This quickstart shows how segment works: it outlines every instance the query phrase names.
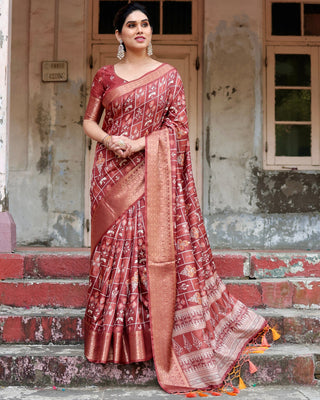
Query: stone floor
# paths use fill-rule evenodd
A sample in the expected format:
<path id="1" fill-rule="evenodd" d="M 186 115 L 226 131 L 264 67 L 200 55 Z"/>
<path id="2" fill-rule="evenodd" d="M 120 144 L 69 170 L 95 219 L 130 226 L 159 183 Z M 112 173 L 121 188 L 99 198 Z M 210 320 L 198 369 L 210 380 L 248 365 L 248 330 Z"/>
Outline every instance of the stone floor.
<path id="1" fill-rule="evenodd" d="M 169 395 L 159 388 L 153 387 L 148 387 L 142 388 L 132 387 L 100 388 L 96 387 L 76 388 L 58 388 L 54 387 L 44 388 L 29 388 L 13 386 L 9 387 L 0 387 L 0 400 L 50 400 L 54 399 L 75 400 L 110 400 L 115 399 L 136 400 L 143 399 L 162 400 L 185 399 L 185 396 L 179 395 Z M 320 400 L 320 387 L 300 386 L 256 386 L 241 391 L 237 396 L 238 399 L 255 400 Z M 221 400 L 231 398 L 228 394 L 224 394 L 219 397 Z"/>

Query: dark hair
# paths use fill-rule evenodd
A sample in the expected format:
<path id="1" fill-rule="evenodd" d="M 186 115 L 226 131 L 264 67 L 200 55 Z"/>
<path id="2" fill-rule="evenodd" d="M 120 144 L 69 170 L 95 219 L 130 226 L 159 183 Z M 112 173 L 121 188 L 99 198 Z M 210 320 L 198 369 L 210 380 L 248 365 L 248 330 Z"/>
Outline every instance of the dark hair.
<path id="1" fill-rule="evenodd" d="M 119 33 L 121 33 L 124 23 L 128 15 L 135 11 L 140 11 L 146 15 L 148 19 L 151 26 L 150 18 L 148 13 L 145 7 L 141 4 L 137 2 L 131 2 L 119 9 L 116 14 L 114 18 L 113 23 L 114 29 L 119 31 Z"/>

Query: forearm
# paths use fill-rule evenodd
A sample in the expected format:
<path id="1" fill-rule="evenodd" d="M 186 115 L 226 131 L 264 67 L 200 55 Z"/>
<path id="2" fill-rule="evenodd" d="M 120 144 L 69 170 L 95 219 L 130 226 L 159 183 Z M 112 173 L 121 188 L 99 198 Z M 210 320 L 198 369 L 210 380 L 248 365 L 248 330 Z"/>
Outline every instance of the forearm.
<path id="1" fill-rule="evenodd" d="M 87 119 L 86 118 L 83 122 L 83 128 L 86 135 L 92 139 L 97 141 L 98 142 L 102 143 L 104 138 L 106 138 L 106 134 L 95 121 Z"/>
<path id="2" fill-rule="evenodd" d="M 145 137 L 141 137 L 141 138 L 134 140 L 135 145 L 134 148 L 135 146 L 135 151 L 137 152 L 145 149 Z"/>

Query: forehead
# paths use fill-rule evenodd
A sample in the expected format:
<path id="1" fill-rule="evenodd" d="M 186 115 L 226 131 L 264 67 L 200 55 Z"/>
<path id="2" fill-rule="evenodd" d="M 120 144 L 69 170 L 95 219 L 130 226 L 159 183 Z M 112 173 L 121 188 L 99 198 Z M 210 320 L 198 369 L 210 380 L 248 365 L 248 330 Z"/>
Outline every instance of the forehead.
<path id="1" fill-rule="evenodd" d="M 148 19 L 146 15 L 142 12 L 138 10 L 136 10 L 134 11 L 128 15 L 124 23 L 127 23 L 129 21 L 139 21 L 143 20 Z"/>

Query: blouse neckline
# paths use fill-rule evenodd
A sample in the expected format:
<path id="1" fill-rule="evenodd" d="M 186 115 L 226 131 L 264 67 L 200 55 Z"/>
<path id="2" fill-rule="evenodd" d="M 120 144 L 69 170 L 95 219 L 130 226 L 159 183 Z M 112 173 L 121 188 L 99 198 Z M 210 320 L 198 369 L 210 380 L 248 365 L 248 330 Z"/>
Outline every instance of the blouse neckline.
<path id="1" fill-rule="evenodd" d="M 144 77 L 153 72 L 154 72 L 164 65 L 166 64 L 164 63 L 162 63 L 155 68 L 154 69 L 143 74 L 139 77 L 131 80 L 127 80 L 121 77 L 116 73 L 115 69 L 115 65 L 113 65 L 113 72 L 116 77 L 120 79 L 124 82 L 133 82 L 138 80 Z"/>

